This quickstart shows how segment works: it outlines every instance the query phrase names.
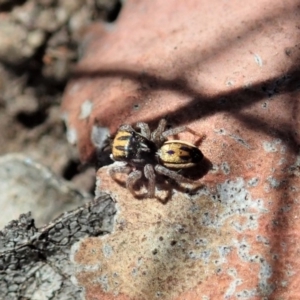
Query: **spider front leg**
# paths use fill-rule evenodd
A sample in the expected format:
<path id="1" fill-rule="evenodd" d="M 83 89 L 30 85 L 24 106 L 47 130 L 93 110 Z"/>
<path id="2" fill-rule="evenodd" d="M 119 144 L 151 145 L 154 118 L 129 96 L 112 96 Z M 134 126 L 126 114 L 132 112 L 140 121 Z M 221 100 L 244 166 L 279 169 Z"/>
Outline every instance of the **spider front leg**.
<path id="1" fill-rule="evenodd" d="M 162 134 L 163 137 L 166 138 L 170 136 L 176 135 L 182 132 L 190 132 L 192 134 L 200 136 L 198 135 L 200 134 L 190 128 L 185 126 L 182 126 L 174 128 L 164 131 Z"/>
<path id="2" fill-rule="evenodd" d="M 179 127 L 178 127 L 164 131 L 162 134 L 163 138 L 166 140 L 169 136 L 173 136 L 178 134 L 182 132 L 188 132 L 199 137 L 200 138 L 197 142 L 197 145 L 200 145 L 206 137 L 206 135 L 200 134 L 192 129 L 186 126 L 181 126 Z"/>
<path id="3" fill-rule="evenodd" d="M 137 126 L 140 130 L 142 136 L 143 135 L 145 138 L 150 139 L 151 135 L 151 132 L 148 124 L 143 122 L 139 122 L 136 124 L 136 128 Z"/>
<path id="4" fill-rule="evenodd" d="M 155 142 L 156 143 L 161 144 L 165 142 L 169 136 L 173 136 L 178 134 L 182 132 L 188 132 L 192 134 L 200 137 L 200 143 L 204 140 L 206 136 L 202 135 L 190 128 L 186 126 L 182 126 L 166 130 L 167 121 L 163 118 L 159 123 L 157 129 L 152 132 L 151 136 L 151 140 Z"/>
<path id="5" fill-rule="evenodd" d="M 144 174 L 146 178 L 147 180 L 148 178 L 148 195 L 146 195 L 150 198 L 153 198 L 155 195 L 155 173 L 152 165 L 150 164 L 146 164 L 144 168 Z"/>
<path id="6" fill-rule="evenodd" d="M 174 180 L 180 185 L 182 182 L 187 183 L 193 183 L 195 182 L 179 174 L 175 171 L 173 171 L 159 164 L 155 166 L 155 171 L 160 174 L 164 175 Z"/>
<path id="7" fill-rule="evenodd" d="M 135 194 L 134 188 L 133 188 L 136 183 L 142 176 L 142 172 L 138 170 L 136 170 L 129 174 L 129 175 L 126 182 L 126 187 L 134 196 Z"/>
<path id="8" fill-rule="evenodd" d="M 132 126 L 127 124 L 123 124 L 125 125 L 121 125 L 118 130 L 120 131 L 124 131 L 133 132 L 134 130 Z"/>
<path id="9" fill-rule="evenodd" d="M 161 119 L 157 128 L 157 129 L 152 132 L 151 136 L 151 140 L 156 143 L 162 143 L 167 139 L 162 135 L 165 130 L 167 123 L 168 122 L 164 119 Z"/>
<path id="10" fill-rule="evenodd" d="M 129 174 L 132 168 L 129 165 L 125 164 L 126 165 L 122 164 L 124 165 L 119 165 L 110 167 L 109 171 L 108 171 L 110 176 L 114 178 L 115 176 L 115 174 L 120 173 Z"/>

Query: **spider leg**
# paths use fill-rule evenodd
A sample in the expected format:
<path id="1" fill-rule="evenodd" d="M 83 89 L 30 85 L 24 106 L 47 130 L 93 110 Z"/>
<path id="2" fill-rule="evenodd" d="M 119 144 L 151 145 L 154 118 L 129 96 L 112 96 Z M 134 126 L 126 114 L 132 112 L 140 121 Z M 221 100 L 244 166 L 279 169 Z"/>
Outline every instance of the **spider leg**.
<path id="1" fill-rule="evenodd" d="M 180 126 L 180 127 L 173 128 L 163 132 L 162 135 L 165 139 L 170 136 L 176 135 L 182 132 L 188 132 L 199 137 L 200 137 L 200 143 L 206 138 L 206 135 L 200 134 L 192 129 L 188 127 L 184 126 Z M 199 143 L 199 142 L 197 143 L 198 145 Z"/>
<path id="2" fill-rule="evenodd" d="M 132 171 L 132 167 L 128 165 L 119 165 L 117 166 L 112 166 L 109 170 L 109 174 L 115 181 L 115 174 L 120 173 L 129 174 L 126 181 L 126 187 L 134 196 L 135 194 L 133 187 L 138 180 L 142 177 L 142 172 L 138 170 Z"/>
<path id="3" fill-rule="evenodd" d="M 114 178 L 114 175 L 117 173 L 122 173 L 129 174 L 131 170 L 131 167 L 127 165 L 118 165 L 116 166 L 112 166 L 109 170 L 109 172 L 108 170 L 110 176 Z"/>
<path id="4" fill-rule="evenodd" d="M 148 180 L 148 195 L 146 195 L 150 198 L 153 198 L 155 194 L 155 173 L 152 165 L 151 164 L 147 164 L 146 166 L 145 164 L 144 171 L 145 176 Z"/>
<path id="5" fill-rule="evenodd" d="M 141 134 L 142 135 L 146 138 L 149 139 L 151 138 L 151 132 L 149 127 L 147 123 L 142 122 L 138 122 L 136 125 L 136 127 L 140 128 Z"/>
<path id="6" fill-rule="evenodd" d="M 156 143 L 163 143 L 165 141 L 165 137 L 162 135 L 165 130 L 167 123 L 168 122 L 164 119 L 161 119 L 157 128 L 157 129 L 154 130 L 151 135 L 151 140 Z"/>
<path id="7" fill-rule="evenodd" d="M 133 187 L 138 180 L 142 177 L 142 172 L 138 170 L 134 170 L 136 171 L 131 172 L 128 177 L 126 183 L 126 187 L 134 196 L 135 194 L 135 192 Z"/>
<path id="8" fill-rule="evenodd" d="M 154 168 L 157 173 L 164 175 L 174 180 L 180 185 L 180 183 L 184 182 L 185 183 L 193 183 L 195 182 L 179 174 L 175 171 L 169 169 L 161 165 L 156 165 L 155 168 Z"/>
<path id="9" fill-rule="evenodd" d="M 134 131 L 133 127 L 131 125 L 125 124 L 123 126 L 122 124 L 119 128 L 119 130 L 124 131 L 130 131 L 128 132 Z"/>

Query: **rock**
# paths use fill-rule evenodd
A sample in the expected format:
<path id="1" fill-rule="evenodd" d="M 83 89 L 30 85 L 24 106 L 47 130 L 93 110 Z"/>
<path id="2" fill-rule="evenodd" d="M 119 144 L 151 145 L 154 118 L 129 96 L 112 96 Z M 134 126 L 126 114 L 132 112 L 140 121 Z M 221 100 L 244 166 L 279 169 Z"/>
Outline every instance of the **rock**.
<path id="1" fill-rule="evenodd" d="M 212 299 L 235 298 L 298 299 L 300 227 L 299 130 L 299 48 L 298 44 L 299 8 L 294 2 L 268 1 L 242 3 L 238 1 L 213 2 L 197 1 L 144 1 L 128 0 L 115 24 L 111 26 L 96 23 L 87 33 L 83 41 L 85 52 L 72 80 L 67 87 L 62 108 L 70 135 L 77 143 L 82 161 L 90 161 L 96 154 L 91 132 L 109 131 L 112 137 L 121 124 L 134 124 L 140 121 L 147 122 L 153 130 L 161 118 L 167 118 L 170 127 L 186 125 L 207 137 L 201 146 L 201 151 L 212 164 L 212 169 L 195 183 L 205 186 L 197 192 L 189 194 L 170 181 L 171 199 L 163 204 L 157 199 L 135 199 L 125 188 L 126 175 L 119 183 L 112 181 L 106 169 L 99 169 L 97 176 L 99 188 L 111 194 L 117 202 L 118 212 L 114 234 L 101 239 L 85 239 L 75 257 L 76 266 L 91 267 L 91 272 L 78 272 L 77 279 L 86 290 L 86 299 L 152 299 L 157 296 L 163 299 Z M 191 143 L 196 143 L 196 138 L 188 132 L 175 137 Z M 88 106 L 90 113 L 83 113 Z M 141 180 L 142 188 L 147 183 Z"/>
<path id="2" fill-rule="evenodd" d="M 0 34 L 0 60 L 6 63 L 13 64 L 19 64 L 23 63 L 28 59 L 34 55 L 36 49 L 36 45 L 32 44 L 32 40 L 29 36 L 30 43 L 28 43 L 28 33 L 26 29 L 19 25 L 9 22 L 0 20 L 0 25 L 1 29 Z M 20 52 L 20 48 L 22 49 Z"/>
<path id="3" fill-rule="evenodd" d="M 1 197 L 0 197 L 2 212 L 0 227 L 1 228 L 11 220 L 18 217 L 21 214 L 31 211 L 37 225 L 38 226 L 44 225 L 52 220 L 60 214 L 65 211 L 73 209 L 81 205 L 85 202 L 91 200 L 91 195 L 79 191 L 70 183 L 56 176 L 47 168 L 26 156 L 14 154 L 11 154 L 0 157 L 0 181 Z"/>

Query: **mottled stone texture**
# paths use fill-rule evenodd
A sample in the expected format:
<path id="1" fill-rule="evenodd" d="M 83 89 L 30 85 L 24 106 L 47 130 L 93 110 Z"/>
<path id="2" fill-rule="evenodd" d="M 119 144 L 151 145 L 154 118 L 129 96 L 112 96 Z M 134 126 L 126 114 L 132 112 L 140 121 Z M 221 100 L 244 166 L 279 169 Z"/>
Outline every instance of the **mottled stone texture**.
<path id="1" fill-rule="evenodd" d="M 95 154 L 90 132 L 100 129 L 97 138 L 108 129 L 112 135 L 120 124 L 144 121 L 155 127 L 160 119 L 167 116 L 169 124 L 173 126 L 185 124 L 208 137 L 200 148 L 214 167 L 200 180 L 204 187 L 189 194 L 170 182 L 172 197 L 165 205 L 156 199 L 134 199 L 124 186 L 112 180 L 105 169 L 98 171 L 98 188 L 109 192 L 116 199 L 119 212 L 114 233 L 109 236 L 84 240 L 73 258 L 76 265 L 84 267 L 84 271 L 77 274 L 79 284 L 86 287 L 86 299 L 299 299 L 300 265 L 299 178 L 300 174 L 299 129 L 299 67 L 300 1 L 199 1 L 157 0 L 141 1 L 127 0 L 116 24 L 108 29 L 98 23 L 86 35 L 84 56 L 65 94 L 63 106 L 70 141 L 77 142 L 82 160 L 87 161 Z M 179 135 L 180 139 L 194 143 L 195 137 L 188 133 Z"/>

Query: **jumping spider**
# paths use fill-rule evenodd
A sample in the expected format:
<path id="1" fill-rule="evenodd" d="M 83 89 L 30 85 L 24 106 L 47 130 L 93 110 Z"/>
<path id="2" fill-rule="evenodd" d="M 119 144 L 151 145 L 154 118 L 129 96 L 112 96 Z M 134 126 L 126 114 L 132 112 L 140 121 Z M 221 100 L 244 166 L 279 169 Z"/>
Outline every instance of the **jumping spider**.
<path id="1" fill-rule="evenodd" d="M 120 126 L 112 144 L 112 151 L 111 158 L 115 161 L 121 161 L 125 163 L 123 166 L 115 166 L 110 169 L 109 173 L 112 177 L 117 173 L 124 173 L 128 174 L 126 186 L 134 196 L 135 195 L 134 188 L 135 183 L 141 178 L 143 174 L 148 181 L 148 197 L 153 198 L 155 194 L 155 172 L 166 176 L 174 180 L 179 183 L 184 182 L 190 182 L 190 180 L 178 174 L 178 170 L 194 167 L 203 159 L 203 154 L 195 145 L 179 140 L 167 140 L 168 137 L 187 131 L 198 136 L 200 134 L 185 126 L 178 127 L 173 129 L 166 130 L 166 120 L 162 118 L 156 130 L 151 133 L 148 124 L 140 122 L 135 125 L 141 132 L 136 132 L 131 125 L 124 125 Z"/>

